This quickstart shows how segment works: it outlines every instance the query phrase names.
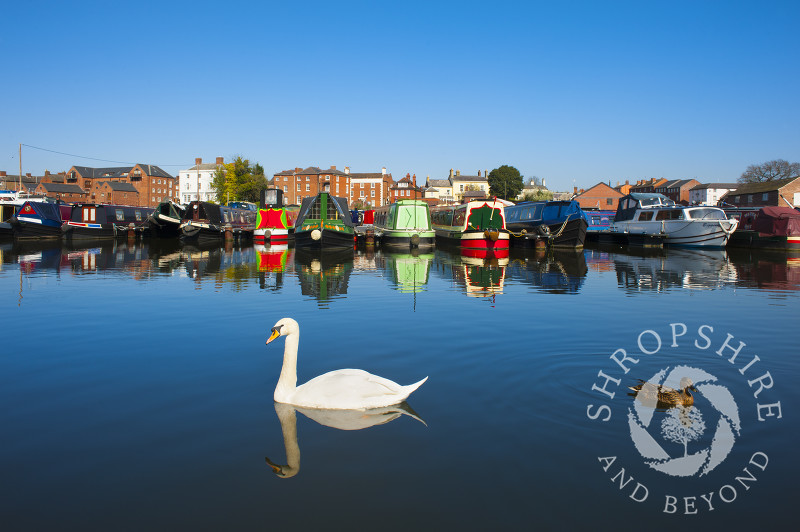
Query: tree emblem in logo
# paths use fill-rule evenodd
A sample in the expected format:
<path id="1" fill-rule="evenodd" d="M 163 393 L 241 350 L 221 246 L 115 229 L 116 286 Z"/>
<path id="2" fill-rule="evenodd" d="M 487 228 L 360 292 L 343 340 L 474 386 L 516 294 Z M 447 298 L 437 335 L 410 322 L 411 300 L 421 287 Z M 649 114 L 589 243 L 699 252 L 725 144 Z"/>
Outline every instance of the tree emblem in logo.
<path id="1" fill-rule="evenodd" d="M 634 445 L 650 467 L 672 476 L 703 476 L 722 463 L 733 448 L 735 438 L 740 432 L 740 421 L 736 402 L 726 387 L 716 384 L 717 378 L 701 369 L 685 366 L 677 366 L 670 371 L 669 367 L 658 372 L 640 387 L 628 413 L 629 428 Z M 713 439 L 708 447 L 691 452 L 689 444 L 700 439 L 706 430 L 706 422 L 699 406 L 691 400 L 681 402 L 678 395 L 664 396 L 660 391 L 683 393 L 682 383 L 685 387 L 692 385 L 702 397 L 706 399 L 710 408 L 703 401 L 706 417 L 717 419 Z M 661 444 L 651 433 L 649 427 L 659 425 L 653 422 L 656 412 L 663 413 L 658 436 L 661 440 L 683 445 L 683 454 L 674 457 L 665 451 Z M 677 398 L 676 404 L 664 405 L 662 399 Z"/>

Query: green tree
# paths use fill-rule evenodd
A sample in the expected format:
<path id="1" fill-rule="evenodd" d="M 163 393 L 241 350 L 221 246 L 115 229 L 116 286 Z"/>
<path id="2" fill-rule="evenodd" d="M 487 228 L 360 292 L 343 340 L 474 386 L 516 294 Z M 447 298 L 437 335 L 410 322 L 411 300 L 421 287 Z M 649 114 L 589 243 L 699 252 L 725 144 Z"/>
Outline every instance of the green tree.
<path id="1" fill-rule="evenodd" d="M 258 163 L 252 164 L 241 156 L 236 156 L 233 161 L 217 169 L 211 184 L 212 189 L 216 192 L 217 200 L 222 204 L 232 201 L 245 201 L 257 203 L 260 199 L 261 192 L 267 188 L 268 184 L 264 174 L 264 168 Z"/>
<path id="2" fill-rule="evenodd" d="M 516 198 L 523 188 L 523 177 L 514 166 L 503 165 L 489 172 L 488 181 L 491 195 L 507 199 L 512 198 Z"/>
<path id="3" fill-rule="evenodd" d="M 757 165 L 749 165 L 746 170 L 738 179 L 738 183 L 745 183 L 764 182 L 789 178 L 795 178 L 800 177 L 800 163 L 791 163 L 782 159 L 770 161 Z"/>

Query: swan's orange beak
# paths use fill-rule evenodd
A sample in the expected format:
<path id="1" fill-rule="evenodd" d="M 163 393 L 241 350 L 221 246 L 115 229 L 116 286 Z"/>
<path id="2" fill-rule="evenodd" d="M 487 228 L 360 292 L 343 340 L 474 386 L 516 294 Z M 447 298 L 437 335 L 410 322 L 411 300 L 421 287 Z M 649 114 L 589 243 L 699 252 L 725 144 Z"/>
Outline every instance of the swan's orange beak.
<path id="1" fill-rule="evenodd" d="M 280 331 L 276 328 L 272 328 L 271 330 L 271 334 L 267 340 L 266 341 L 265 345 L 267 345 L 278 337 L 280 336 Z"/>

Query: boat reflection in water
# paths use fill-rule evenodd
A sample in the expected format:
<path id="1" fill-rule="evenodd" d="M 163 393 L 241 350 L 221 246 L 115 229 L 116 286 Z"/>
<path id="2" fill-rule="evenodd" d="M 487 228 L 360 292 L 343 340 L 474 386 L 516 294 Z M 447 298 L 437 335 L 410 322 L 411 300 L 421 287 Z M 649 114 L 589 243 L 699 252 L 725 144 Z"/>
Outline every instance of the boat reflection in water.
<path id="1" fill-rule="evenodd" d="M 258 273 L 259 285 L 260 289 L 278 290 L 282 288 L 284 280 L 284 275 L 287 269 L 288 265 L 293 264 L 293 260 L 292 251 L 287 244 L 281 244 L 267 245 L 255 244 L 254 247 L 258 264 Z"/>
<path id="2" fill-rule="evenodd" d="M 665 291 L 678 288 L 697 289 L 715 289 L 734 284 L 737 279 L 736 270 L 729 260 L 725 250 L 696 248 L 690 249 L 672 248 L 635 254 L 634 248 L 630 248 L 627 254 L 616 252 L 612 258 L 619 286 L 629 292 Z"/>
<path id="3" fill-rule="evenodd" d="M 319 302 L 321 307 L 327 307 L 328 300 L 340 298 L 347 294 L 350 275 L 353 269 L 354 255 L 352 248 L 339 249 L 335 248 L 318 249 L 296 247 L 295 252 L 295 269 L 299 279 L 302 295 L 314 297 Z"/>
<path id="4" fill-rule="evenodd" d="M 794 252 L 759 250 L 755 251 L 747 249 L 728 249 L 728 255 L 736 270 L 738 287 L 753 288 L 775 291 L 800 290 L 800 253 Z"/>
<path id="5" fill-rule="evenodd" d="M 278 478 L 289 478 L 298 474 L 300 469 L 300 450 L 298 442 L 296 412 L 300 412 L 321 425 L 341 430 L 354 431 L 385 424 L 406 414 L 419 422 L 426 423 L 404 402 L 397 405 L 386 407 L 362 410 L 341 410 L 301 408 L 281 403 L 274 403 L 275 410 L 281 425 L 286 457 L 286 464 L 282 465 L 274 462 L 265 456 L 265 460 Z"/>
<path id="6" fill-rule="evenodd" d="M 478 258 L 464 255 L 463 250 L 455 252 L 437 248 L 436 257 L 438 265 L 437 269 L 446 278 L 452 278 L 456 285 L 464 291 L 469 297 L 493 297 L 498 294 L 502 294 L 505 278 L 505 271 L 509 261 L 507 257 Z"/>
<path id="7" fill-rule="evenodd" d="M 512 253 L 512 258 L 507 269 L 508 278 L 518 283 L 531 285 L 536 288 L 549 293 L 559 293 L 574 294 L 578 293 L 584 282 L 588 271 L 585 255 L 582 251 L 572 250 L 555 250 L 550 253 L 528 250 L 517 250 Z"/>
<path id="8" fill-rule="evenodd" d="M 384 252 L 382 256 L 392 287 L 399 291 L 406 293 L 417 293 L 423 291 L 428 282 L 430 271 L 435 255 L 431 253 L 420 253 L 418 249 L 403 253 Z"/>

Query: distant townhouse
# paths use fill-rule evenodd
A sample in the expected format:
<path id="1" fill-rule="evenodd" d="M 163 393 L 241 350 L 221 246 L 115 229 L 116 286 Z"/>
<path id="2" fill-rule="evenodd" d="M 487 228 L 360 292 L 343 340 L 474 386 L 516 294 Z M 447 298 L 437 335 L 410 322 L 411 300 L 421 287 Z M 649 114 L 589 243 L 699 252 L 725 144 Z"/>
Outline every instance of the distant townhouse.
<path id="1" fill-rule="evenodd" d="M 722 197 L 728 193 L 736 189 L 739 185 L 735 183 L 709 183 L 705 184 L 699 184 L 690 189 L 689 202 L 692 205 L 697 205 L 716 206 Z"/>
<path id="2" fill-rule="evenodd" d="M 437 203 L 442 204 L 450 204 L 455 203 L 455 198 L 453 194 L 453 186 L 449 179 L 430 179 L 429 176 L 426 180 L 426 185 L 423 190 L 423 198 L 427 200 L 437 200 Z"/>
<path id="3" fill-rule="evenodd" d="M 630 186 L 630 193 L 654 193 L 656 187 L 661 186 L 662 184 L 667 182 L 667 179 L 661 178 L 652 178 L 649 180 L 637 180 L 636 184 Z"/>
<path id="4" fill-rule="evenodd" d="M 344 197 L 351 201 L 350 195 L 349 176 L 335 167 L 331 166 L 328 170 L 324 170 L 318 167 L 308 167 L 304 169 L 297 167 L 292 170 L 281 171 L 273 175 L 272 185 L 283 190 L 285 201 L 289 204 L 300 204 L 304 198 L 316 196 L 320 192 L 329 192 L 335 196 Z"/>
<path id="5" fill-rule="evenodd" d="M 453 189 L 453 194 L 457 202 L 462 202 L 464 199 L 464 193 L 470 191 L 480 191 L 484 193 L 484 197 L 489 194 L 488 171 L 482 175 L 480 169 L 476 175 L 463 175 L 457 170 L 450 169 L 449 180 Z"/>
<path id="6" fill-rule="evenodd" d="M 674 202 L 688 205 L 690 200 L 690 189 L 701 183 L 695 179 L 689 179 L 687 180 L 669 180 L 654 186 L 654 192 L 662 194 L 673 200 Z"/>
<path id="7" fill-rule="evenodd" d="M 618 192 L 623 195 L 628 195 L 631 191 L 631 186 L 629 182 L 629 180 L 626 180 L 624 184 L 620 184 L 619 180 L 614 188 Z"/>
<path id="8" fill-rule="evenodd" d="M 795 207 L 800 207 L 800 177 L 762 182 L 741 184 L 733 191 L 721 198 L 726 204 L 741 207 L 783 206 L 787 208 L 790 204 Z"/>
<path id="9" fill-rule="evenodd" d="M 394 182 L 391 174 L 387 172 L 384 166 L 380 173 L 357 173 L 351 172 L 349 167 L 345 167 L 344 172 L 349 178 L 350 191 L 349 202 L 361 201 L 364 204 L 373 207 L 385 205 L 391 202 L 391 194 L 390 190 Z"/>
<path id="10" fill-rule="evenodd" d="M 533 178 L 529 180 L 529 183 L 523 185 L 523 188 L 519 194 L 517 195 L 516 200 L 522 200 L 526 195 L 530 195 L 539 193 L 544 192 L 550 192 L 546 186 L 545 179 L 541 179 L 541 183 L 537 183 L 535 179 Z"/>
<path id="11" fill-rule="evenodd" d="M 94 186 L 101 182 L 111 182 L 130 183 L 138 193 L 137 203 L 130 202 L 125 203 L 132 206 L 155 207 L 162 201 L 170 199 L 178 202 L 178 195 L 177 180 L 158 166 L 140 163 L 132 166 L 98 168 L 79 166 L 72 166 L 66 174 L 66 184 L 76 184 L 82 187 L 89 195 L 88 201 L 98 203 L 111 203 L 106 196 L 98 196 L 99 189 Z"/>
<path id="12" fill-rule="evenodd" d="M 390 202 L 394 202 L 400 199 L 422 199 L 423 197 L 422 189 L 416 185 L 416 176 L 408 174 L 406 176 L 390 187 Z"/>
<path id="13" fill-rule="evenodd" d="M 203 163 L 201 158 L 195 158 L 195 165 L 190 168 L 179 171 L 178 180 L 179 194 L 180 202 L 184 204 L 197 200 L 211 202 L 216 202 L 218 199 L 215 191 L 212 187 L 212 182 L 217 170 L 224 166 L 224 157 L 216 157 L 215 163 Z"/>
<path id="14" fill-rule="evenodd" d="M 61 183 L 41 182 L 36 188 L 34 192 L 37 196 L 45 196 L 57 200 L 61 200 L 67 203 L 80 202 L 87 202 L 89 194 L 76 184 L 65 184 Z"/>
<path id="15" fill-rule="evenodd" d="M 586 190 L 580 192 L 574 198 L 580 205 L 582 209 L 589 210 L 616 210 L 618 205 L 618 201 L 624 195 L 619 192 L 605 183 L 600 182 Z"/>

